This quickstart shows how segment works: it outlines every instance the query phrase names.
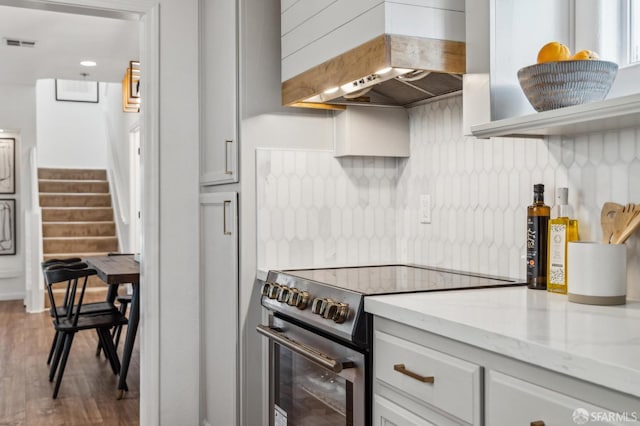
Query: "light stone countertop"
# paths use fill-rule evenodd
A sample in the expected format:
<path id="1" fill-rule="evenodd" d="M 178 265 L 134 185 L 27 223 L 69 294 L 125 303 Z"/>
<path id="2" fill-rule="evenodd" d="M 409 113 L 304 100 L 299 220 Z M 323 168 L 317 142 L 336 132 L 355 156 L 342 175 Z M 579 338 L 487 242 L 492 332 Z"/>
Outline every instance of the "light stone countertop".
<path id="1" fill-rule="evenodd" d="M 365 298 L 365 310 L 370 313 L 490 351 L 636 396 L 640 398 L 640 302 L 628 301 L 626 305 L 605 307 L 570 303 L 565 296 L 520 287 L 375 296 Z"/>

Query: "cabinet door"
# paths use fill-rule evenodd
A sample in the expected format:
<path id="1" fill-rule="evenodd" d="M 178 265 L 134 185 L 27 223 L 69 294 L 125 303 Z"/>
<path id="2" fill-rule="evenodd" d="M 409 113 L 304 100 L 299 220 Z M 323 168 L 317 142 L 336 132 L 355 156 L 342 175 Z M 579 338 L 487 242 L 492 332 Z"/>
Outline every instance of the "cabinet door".
<path id="1" fill-rule="evenodd" d="M 238 182 L 238 115 L 237 18 L 237 0 L 200 0 L 200 44 L 199 48 L 200 70 L 200 162 L 200 182 L 203 186 Z"/>
<path id="2" fill-rule="evenodd" d="M 201 412 L 204 417 L 203 425 L 237 425 L 237 355 L 238 337 L 238 242 L 237 219 L 237 193 L 233 192 L 224 193 L 204 194 L 200 195 L 200 220 L 201 230 L 200 253 L 201 283 L 200 287 L 201 355 L 202 399 L 204 406 Z M 180 285 L 176 282 L 176 291 L 180 291 Z"/>
<path id="3" fill-rule="evenodd" d="M 493 426 L 537 425 L 552 426 L 563 426 L 575 424 L 602 425 L 618 425 L 621 419 L 616 414 L 604 409 L 555 391 L 491 370 L 487 372 L 486 377 L 487 394 L 485 398 L 486 404 L 486 413 L 485 424 Z M 629 418 L 629 422 L 635 424 L 635 419 Z"/>
<path id="4" fill-rule="evenodd" d="M 434 424 L 429 422 L 405 409 L 378 395 L 375 395 L 373 413 L 374 420 L 373 424 L 377 426 L 434 426 Z"/>

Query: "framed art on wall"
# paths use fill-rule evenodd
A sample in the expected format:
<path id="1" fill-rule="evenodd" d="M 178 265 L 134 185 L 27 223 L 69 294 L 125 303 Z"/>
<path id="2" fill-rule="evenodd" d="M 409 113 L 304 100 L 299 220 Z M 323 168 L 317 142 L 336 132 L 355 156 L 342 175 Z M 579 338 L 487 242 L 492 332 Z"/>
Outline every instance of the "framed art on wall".
<path id="1" fill-rule="evenodd" d="M 55 79 L 55 97 L 56 101 L 82 102 L 93 103 L 99 103 L 99 86 L 97 81 L 71 80 L 67 80 Z"/>
<path id="2" fill-rule="evenodd" d="M 16 250 L 16 199 L 0 199 L 0 255 L 16 255 Z"/>
<path id="3" fill-rule="evenodd" d="M 0 138 L 0 194 L 15 194 L 15 138 Z"/>

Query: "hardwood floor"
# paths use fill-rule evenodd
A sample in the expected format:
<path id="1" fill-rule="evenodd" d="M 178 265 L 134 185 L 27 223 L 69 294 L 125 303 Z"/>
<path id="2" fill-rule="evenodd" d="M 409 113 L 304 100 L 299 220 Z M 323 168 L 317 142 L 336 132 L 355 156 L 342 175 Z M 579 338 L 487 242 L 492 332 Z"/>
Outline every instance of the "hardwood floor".
<path id="1" fill-rule="evenodd" d="M 0 425 L 26 425 L 31 426 L 60 425 L 139 425 L 139 350 L 136 344 L 127 379 L 129 390 L 121 401 L 115 398 L 117 378 L 112 372 L 103 354 L 100 358 L 95 356 L 97 337 L 94 331 L 84 331 L 76 335 L 57 399 L 52 399 L 53 383 L 48 382 L 48 368 L 46 361 L 54 333 L 48 313 L 32 314 L 25 313 L 22 301 L 0 301 Z M 120 357 L 123 346 L 125 327 L 119 346 Z"/>

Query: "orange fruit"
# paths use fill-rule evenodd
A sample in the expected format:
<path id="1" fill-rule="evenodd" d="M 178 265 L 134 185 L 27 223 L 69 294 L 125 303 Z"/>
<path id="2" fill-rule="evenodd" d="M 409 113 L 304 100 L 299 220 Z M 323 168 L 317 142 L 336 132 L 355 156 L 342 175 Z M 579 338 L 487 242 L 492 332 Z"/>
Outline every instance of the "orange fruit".
<path id="1" fill-rule="evenodd" d="M 561 43 L 555 41 L 545 44 L 540 50 L 537 57 L 537 63 L 541 63 L 559 61 L 569 60 L 571 57 L 571 53 L 568 47 Z"/>
<path id="2" fill-rule="evenodd" d="M 570 58 L 573 60 L 595 60 L 599 59 L 599 57 L 597 53 L 593 51 L 589 50 L 581 50 L 575 54 Z"/>

